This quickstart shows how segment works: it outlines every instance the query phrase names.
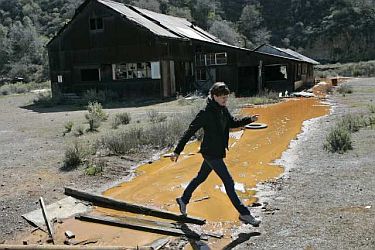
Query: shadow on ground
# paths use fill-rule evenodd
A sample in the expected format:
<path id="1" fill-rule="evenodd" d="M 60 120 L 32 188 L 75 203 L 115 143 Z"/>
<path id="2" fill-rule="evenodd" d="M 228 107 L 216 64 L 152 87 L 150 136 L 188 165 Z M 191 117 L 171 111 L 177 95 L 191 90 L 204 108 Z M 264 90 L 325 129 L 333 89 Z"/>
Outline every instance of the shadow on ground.
<path id="1" fill-rule="evenodd" d="M 26 109 L 34 112 L 43 113 L 67 112 L 72 111 L 81 111 L 86 110 L 86 104 L 79 102 L 73 102 L 69 103 L 59 104 L 54 105 L 46 104 L 36 104 L 34 103 L 29 105 L 21 106 L 20 108 Z M 176 98 L 166 98 L 164 99 L 135 99 L 131 101 L 116 102 L 106 103 L 103 104 L 103 108 L 106 109 L 129 108 L 145 107 L 157 104 L 165 103 L 170 102 L 176 100 Z"/>

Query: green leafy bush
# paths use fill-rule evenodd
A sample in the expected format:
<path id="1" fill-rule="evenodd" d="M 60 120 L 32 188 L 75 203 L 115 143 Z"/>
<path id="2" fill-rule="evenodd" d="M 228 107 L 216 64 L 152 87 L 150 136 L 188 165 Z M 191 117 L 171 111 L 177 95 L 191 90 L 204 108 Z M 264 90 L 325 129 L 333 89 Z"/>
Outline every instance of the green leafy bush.
<path id="1" fill-rule="evenodd" d="M 101 104 L 97 102 L 93 102 L 92 104 L 90 101 L 87 107 L 88 113 L 85 114 L 85 117 L 89 125 L 88 131 L 92 132 L 97 130 L 100 126 L 102 121 L 104 121 L 108 119 L 108 114 L 104 112 Z"/>
<path id="2" fill-rule="evenodd" d="M 352 149 L 351 133 L 345 127 L 339 126 L 337 126 L 331 130 L 326 139 L 326 142 L 323 147 L 326 150 L 333 153 L 337 152 L 339 153 L 343 153 L 347 151 Z"/>
<path id="3" fill-rule="evenodd" d="M 92 161 L 86 166 L 85 170 L 85 174 L 90 176 L 94 176 L 102 173 L 104 169 L 107 165 L 105 161 L 101 159 L 97 159 Z"/>

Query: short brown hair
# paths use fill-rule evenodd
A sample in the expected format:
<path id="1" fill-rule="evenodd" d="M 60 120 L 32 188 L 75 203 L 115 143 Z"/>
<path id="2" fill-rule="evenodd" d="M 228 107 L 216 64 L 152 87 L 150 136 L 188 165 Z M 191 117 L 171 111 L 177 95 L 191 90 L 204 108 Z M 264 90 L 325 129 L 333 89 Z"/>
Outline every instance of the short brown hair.
<path id="1" fill-rule="evenodd" d="M 226 84 L 223 82 L 217 82 L 213 84 L 209 92 L 212 97 L 213 95 L 218 96 L 229 95 L 230 91 Z"/>

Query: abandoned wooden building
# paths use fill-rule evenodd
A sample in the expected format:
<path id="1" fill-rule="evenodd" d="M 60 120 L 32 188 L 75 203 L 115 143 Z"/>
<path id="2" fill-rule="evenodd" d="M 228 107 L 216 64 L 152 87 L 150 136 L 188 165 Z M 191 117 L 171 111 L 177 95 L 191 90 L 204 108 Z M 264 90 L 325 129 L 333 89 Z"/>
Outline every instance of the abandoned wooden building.
<path id="1" fill-rule="evenodd" d="M 253 50 L 245 49 L 227 44 L 193 24 L 185 19 L 166 15 L 108 0 L 86 0 L 76 11 L 71 21 L 64 26 L 48 44 L 51 85 L 53 95 L 60 93 L 74 93 L 81 94 L 90 89 L 116 92 L 121 97 L 152 97 L 163 98 L 185 93 L 196 90 L 206 91 L 215 81 L 225 81 L 238 96 L 253 94 L 265 88 L 280 91 L 293 91 L 312 80 L 312 66 L 316 61 L 268 49 L 274 47 L 265 45 Z"/>

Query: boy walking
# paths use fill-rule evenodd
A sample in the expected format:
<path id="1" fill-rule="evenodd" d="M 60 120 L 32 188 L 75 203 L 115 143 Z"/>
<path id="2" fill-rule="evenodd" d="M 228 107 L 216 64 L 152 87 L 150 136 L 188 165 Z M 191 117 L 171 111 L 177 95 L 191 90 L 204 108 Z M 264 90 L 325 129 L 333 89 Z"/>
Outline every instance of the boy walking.
<path id="1" fill-rule="evenodd" d="M 187 206 L 195 189 L 206 180 L 212 170 L 219 176 L 223 183 L 227 194 L 230 200 L 239 213 L 239 219 L 245 223 L 258 227 L 261 221 L 254 218 L 247 207 L 243 204 L 235 192 L 233 179 L 228 170 L 223 160 L 226 155 L 226 149 L 228 149 L 229 129 L 243 126 L 257 120 L 258 115 L 236 119 L 230 114 L 226 106 L 230 91 L 224 82 L 216 82 L 210 89 L 206 107 L 198 113 L 185 132 L 179 141 L 171 157 L 171 161 L 176 161 L 189 139 L 202 127 L 204 131 L 204 137 L 201 146 L 200 152 L 204 159 L 200 169 L 196 177 L 192 179 L 183 193 L 182 197 L 176 199 L 180 210 L 183 215 L 187 215 Z"/>

